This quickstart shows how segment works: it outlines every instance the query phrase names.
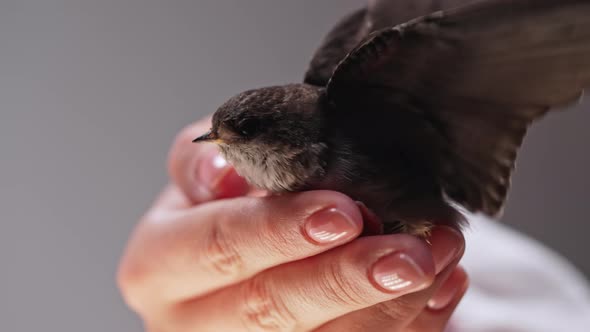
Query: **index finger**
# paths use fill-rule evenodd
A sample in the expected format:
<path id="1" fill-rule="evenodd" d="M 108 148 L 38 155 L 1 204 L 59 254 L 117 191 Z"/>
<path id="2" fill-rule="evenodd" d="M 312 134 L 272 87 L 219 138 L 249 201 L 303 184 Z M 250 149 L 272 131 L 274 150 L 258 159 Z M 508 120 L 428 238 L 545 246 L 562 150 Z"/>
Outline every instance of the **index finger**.
<path id="1" fill-rule="evenodd" d="M 362 231 L 362 220 L 356 204 L 349 198 L 336 192 L 316 191 L 281 196 L 260 198 L 244 197 L 213 202 L 188 209 L 155 215 L 151 214 L 140 223 L 130 240 L 119 270 L 119 282 L 137 309 L 150 302 L 166 305 L 201 296 L 232 284 L 237 283 L 271 267 L 312 256 L 348 242 L 357 237 Z"/>

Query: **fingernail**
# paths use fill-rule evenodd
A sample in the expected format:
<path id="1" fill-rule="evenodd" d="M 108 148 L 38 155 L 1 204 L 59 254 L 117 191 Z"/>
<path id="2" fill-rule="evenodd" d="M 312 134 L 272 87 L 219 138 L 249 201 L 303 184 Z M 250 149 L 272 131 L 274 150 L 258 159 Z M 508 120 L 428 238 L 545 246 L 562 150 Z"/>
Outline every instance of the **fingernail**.
<path id="1" fill-rule="evenodd" d="M 459 272 L 455 271 L 436 292 L 432 297 L 427 303 L 428 307 L 433 310 L 441 310 L 447 307 L 456 297 L 459 292 L 465 285 L 464 272 Z"/>
<path id="2" fill-rule="evenodd" d="M 200 183 L 206 186 L 209 190 L 214 190 L 231 169 L 231 167 L 223 157 L 217 150 L 213 150 L 203 157 L 200 161 L 197 172 Z"/>
<path id="3" fill-rule="evenodd" d="M 419 290 L 427 287 L 431 278 L 427 277 L 424 271 L 420 265 L 408 255 L 402 252 L 396 252 L 379 259 L 372 268 L 372 275 L 375 282 L 386 291 L 392 291 L 405 293 Z"/>
<path id="4" fill-rule="evenodd" d="M 435 266 L 435 273 L 438 274 L 443 270 L 453 261 L 458 258 L 464 247 L 464 240 L 461 234 L 456 230 L 450 227 L 444 226 L 440 226 L 433 229 L 430 239 L 430 241 L 432 248 L 432 253 Z"/>
<path id="5" fill-rule="evenodd" d="M 198 183 L 195 190 L 203 191 L 203 187 L 207 191 L 206 195 L 212 195 L 216 198 L 221 198 L 236 197 L 244 194 L 248 192 L 249 186 L 245 179 L 238 175 L 234 168 L 230 165 L 216 149 L 214 149 L 202 158 L 197 166 L 197 177 Z"/>
<path id="6" fill-rule="evenodd" d="M 341 211 L 335 208 L 327 208 L 329 209 L 320 210 L 309 217 L 305 224 L 305 229 L 309 237 L 318 243 L 329 243 L 349 239 L 357 235 L 360 231 L 361 225 L 357 224 L 353 219 Z"/>

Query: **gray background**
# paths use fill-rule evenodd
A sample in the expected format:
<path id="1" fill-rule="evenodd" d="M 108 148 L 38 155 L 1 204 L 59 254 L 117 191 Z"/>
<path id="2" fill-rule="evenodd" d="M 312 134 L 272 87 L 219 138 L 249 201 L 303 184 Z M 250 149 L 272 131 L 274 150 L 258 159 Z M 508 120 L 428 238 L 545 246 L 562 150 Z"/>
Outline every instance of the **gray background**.
<path id="1" fill-rule="evenodd" d="M 311 54 L 323 34 L 337 18 L 363 2 L 359 0 L 252 1 L 137 0 L 0 0 L 0 150 L 2 154 L 0 178 L 0 277 L 0 331 L 140 331 L 141 324 L 122 304 L 114 283 L 116 265 L 129 231 L 166 180 L 164 161 L 169 143 L 181 127 L 212 111 L 229 96 L 244 89 L 299 80 Z M 547 243 L 590 274 L 587 237 L 590 206 L 588 197 L 590 157 L 588 151 L 590 113 L 579 106 L 576 110 L 556 115 L 534 127 L 525 143 L 504 221 Z"/>

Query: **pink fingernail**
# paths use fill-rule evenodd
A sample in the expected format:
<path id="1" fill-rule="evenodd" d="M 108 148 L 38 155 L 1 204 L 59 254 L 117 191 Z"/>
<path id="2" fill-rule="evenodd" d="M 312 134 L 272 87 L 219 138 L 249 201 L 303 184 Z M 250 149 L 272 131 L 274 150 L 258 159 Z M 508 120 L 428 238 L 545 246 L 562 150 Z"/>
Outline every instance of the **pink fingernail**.
<path id="1" fill-rule="evenodd" d="M 465 287 L 466 283 L 464 275 L 464 272 L 456 270 L 451 275 L 436 292 L 432 297 L 427 303 L 428 307 L 433 310 L 441 310 L 447 307 L 457 296 L 460 291 Z"/>
<path id="2" fill-rule="evenodd" d="M 198 178 L 201 184 L 202 184 L 212 191 L 215 191 L 219 184 L 232 168 L 222 156 L 221 156 L 217 150 L 212 150 L 209 154 L 203 157 L 200 161 L 197 172 Z"/>
<path id="3" fill-rule="evenodd" d="M 311 238 L 318 243 L 328 243 L 350 239 L 360 233 L 361 225 L 358 224 L 352 219 L 341 211 L 335 208 L 329 208 L 317 212 L 310 216 L 305 225 L 305 229 L 310 238 Z"/>
<path id="4" fill-rule="evenodd" d="M 250 189 L 250 187 L 246 180 L 238 174 L 235 170 L 223 157 L 217 150 L 213 150 L 210 154 L 205 156 L 201 161 L 198 167 L 198 178 L 201 188 L 205 187 L 208 191 L 207 195 L 213 195 L 216 199 L 235 197 L 245 195 Z"/>
<path id="5" fill-rule="evenodd" d="M 458 258 L 464 247 L 464 241 L 462 235 L 456 230 L 450 227 L 444 226 L 440 226 L 433 229 L 432 234 L 430 238 L 430 242 L 432 246 L 432 253 L 435 265 L 435 273 L 438 274 L 443 270 L 453 261 Z"/>
<path id="6" fill-rule="evenodd" d="M 402 252 L 397 252 L 388 255 L 378 260 L 373 267 L 372 274 L 374 281 L 382 288 L 387 291 L 406 293 L 426 288 L 429 284 L 430 279 L 425 273 L 423 269 L 408 255 Z"/>

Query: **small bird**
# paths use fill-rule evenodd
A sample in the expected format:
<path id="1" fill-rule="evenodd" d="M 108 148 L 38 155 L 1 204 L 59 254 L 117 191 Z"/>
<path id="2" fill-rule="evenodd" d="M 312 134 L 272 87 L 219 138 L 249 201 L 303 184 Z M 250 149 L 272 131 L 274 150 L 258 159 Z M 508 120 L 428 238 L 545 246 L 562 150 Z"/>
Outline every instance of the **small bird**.
<path id="1" fill-rule="evenodd" d="M 275 193 L 322 189 L 337 190 L 363 203 L 381 220 L 383 233 L 401 232 L 426 237 L 434 225 L 462 226 L 465 219 L 461 210 L 497 217 L 505 202 L 516 157 L 529 125 L 552 109 L 562 108 L 581 98 L 584 88 L 590 85 L 590 0 L 371 0 L 367 6 L 344 18 L 327 36 L 313 58 L 302 83 L 249 90 L 231 98 L 213 114 L 211 130 L 198 138 L 194 142 L 212 141 L 218 144 L 223 155 L 250 184 Z"/>

